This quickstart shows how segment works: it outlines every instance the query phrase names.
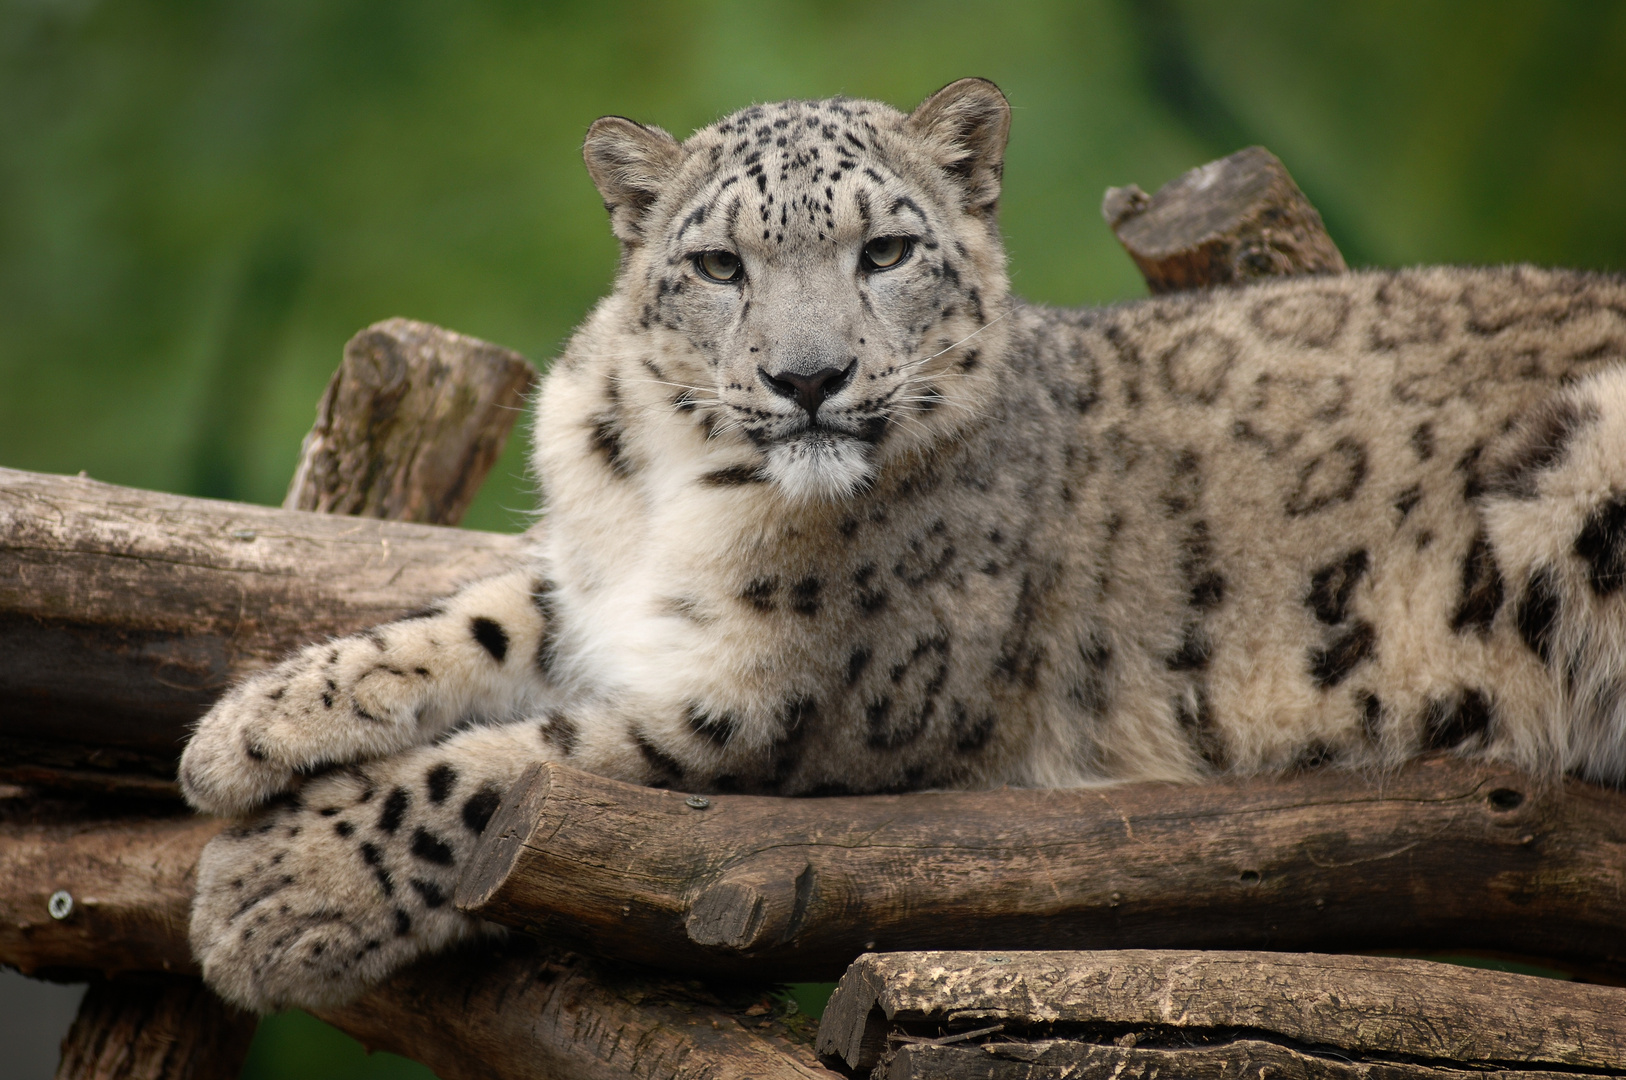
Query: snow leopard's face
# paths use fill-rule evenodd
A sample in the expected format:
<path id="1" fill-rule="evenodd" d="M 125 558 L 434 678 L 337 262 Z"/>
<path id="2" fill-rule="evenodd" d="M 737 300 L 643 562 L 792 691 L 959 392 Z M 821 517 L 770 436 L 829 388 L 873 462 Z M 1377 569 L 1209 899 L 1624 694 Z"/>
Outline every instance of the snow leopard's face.
<path id="1" fill-rule="evenodd" d="M 932 97 L 909 117 L 878 104 L 839 99 L 751 107 L 699 132 L 680 146 L 663 133 L 618 119 L 600 121 L 589 135 L 587 157 L 626 250 L 618 288 L 631 299 L 665 378 L 684 389 L 680 407 L 712 410 L 717 437 L 745 440 L 760 452 L 759 472 L 795 499 L 840 499 L 862 489 L 889 458 L 945 437 L 974 417 L 988 373 L 982 363 L 1007 296 L 1003 257 L 993 219 L 1009 106 L 991 83 L 966 79 Z"/>

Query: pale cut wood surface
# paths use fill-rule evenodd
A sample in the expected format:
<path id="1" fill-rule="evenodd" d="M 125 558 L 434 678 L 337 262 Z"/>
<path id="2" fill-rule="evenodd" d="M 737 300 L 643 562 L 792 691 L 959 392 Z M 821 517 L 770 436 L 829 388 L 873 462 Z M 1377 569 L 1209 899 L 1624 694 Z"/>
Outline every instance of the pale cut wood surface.
<path id="1" fill-rule="evenodd" d="M 346 344 L 343 357 L 320 402 L 315 426 L 305 439 L 284 508 L 452 526 L 461 519 L 497 459 L 537 377 L 535 369 L 517 352 L 421 322 L 396 317 L 361 330 Z"/>
<path id="2" fill-rule="evenodd" d="M 861 951 L 962 948 L 1067 948 L 1494 949 L 1617 977 L 1626 974 L 1626 794 L 1574 782 L 1539 783 L 1504 768 L 1435 756 L 1378 779 L 1334 771 L 1193 785 L 1145 784 L 1090 790 L 1009 790 L 813 799 L 713 795 L 697 810 L 682 794 L 640 788 L 554 764 L 539 765 L 508 794 L 465 870 L 455 901 L 468 912 L 555 940 L 568 937 L 599 953 L 662 966 L 781 978 L 831 978 Z"/>
<path id="3" fill-rule="evenodd" d="M 1276 157 L 1257 145 L 1186 172 L 1150 196 L 1135 185 L 1108 189 L 1102 203 L 1102 215 L 1139 269 L 1153 294 L 1242 283 L 1262 277 L 1344 272 L 1348 267 L 1317 212 Z"/>
<path id="4" fill-rule="evenodd" d="M 1570 1072 L 1626 1072 L 1626 990 L 1396 958 L 1247 952 L 1124 951 L 1091 952 L 913 952 L 863 956 L 845 973 L 821 1021 L 817 1050 L 828 1063 L 861 1070 L 876 1064 L 893 1034 L 984 1030 L 997 1025 L 1005 1038 L 1019 1038 L 1022 1031 L 1098 1033 L 1135 1033 L 1153 1038 L 1261 1035 L 1301 1047 L 1334 1048 L 1351 1056 Z"/>

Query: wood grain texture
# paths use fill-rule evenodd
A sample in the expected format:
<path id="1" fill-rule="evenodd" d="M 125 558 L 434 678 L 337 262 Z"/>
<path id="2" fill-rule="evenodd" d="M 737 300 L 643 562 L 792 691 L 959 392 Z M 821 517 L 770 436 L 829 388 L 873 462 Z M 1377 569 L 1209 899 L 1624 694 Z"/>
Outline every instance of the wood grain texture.
<path id="1" fill-rule="evenodd" d="M 1626 974 L 1626 795 L 1572 782 L 1542 785 L 1502 768 L 1440 757 L 1420 761 L 1380 781 L 1337 771 L 1190 786 L 1153 784 L 1075 791 L 1008 790 L 800 800 L 713 795 L 697 810 L 680 794 L 635 787 L 552 764 L 538 766 L 508 795 L 467 868 L 455 900 L 466 911 L 550 938 L 577 940 L 599 954 L 689 970 L 795 978 L 831 977 L 862 951 L 935 948 L 1158 947 L 1355 950 L 1470 948 L 1539 957 L 1598 974 Z"/>
<path id="2" fill-rule="evenodd" d="M 396 618 L 467 581 L 502 570 L 519 552 L 519 537 L 283 510 L 136 490 L 90 480 L 0 469 L 0 764 L 0 778 L 38 783 L 40 770 L 80 770 L 118 777 L 169 784 L 186 730 L 232 679 L 272 663 L 298 645 Z"/>
<path id="3" fill-rule="evenodd" d="M 821 1022 L 817 1045 L 821 1058 L 833 1066 L 863 1071 L 877 1064 L 898 1041 L 993 1029 L 1005 1040 L 1020 1039 L 1024 1032 L 1074 1036 L 1080 1041 L 1139 1047 L 1142 1042 L 1185 1045 L 1262 1039 L 1301 1050 L 1456 1068 L 1509 1067 L 1571 1073 L 1626 1073 L 1626 989 L 1588 985 L 1404 959 L 1310 954 L 1130 950 L 1099 952 L 920 952 L 862 956 L 842 978 Z"/>
<path id="4" fill-rule="evenodd" d="M 518 353 L 429 324 L 398 318 L 371 325 L 352 337 L 318 407 L 317 421 L 307 437 L 283 507 L 371 518 L 448 525 L 459 522 L 500 453 L 537 377 L 535 369 Z"/>
<path id="5" fill-rule="evenodd" d="M 1317 212 L 1276 157 L 1257 145 L 1187 172 L 1148 196 L 1136 185 L 1108 189 L 1102 203 L 1103 216 L 1141 272 L 1152 294 L 1243 283 L 1261 277 L 1344 272 L 1348 267 Z"/>
<path id="6" fill-rule="evenodd" d="M 64 1040 L 56 1080 L 234 1080 L 242 1069 L 258 1019 L 227 1006 L 193 978 L 147 975 L 95 981 L 89 986 L 72 1027 Z"/>

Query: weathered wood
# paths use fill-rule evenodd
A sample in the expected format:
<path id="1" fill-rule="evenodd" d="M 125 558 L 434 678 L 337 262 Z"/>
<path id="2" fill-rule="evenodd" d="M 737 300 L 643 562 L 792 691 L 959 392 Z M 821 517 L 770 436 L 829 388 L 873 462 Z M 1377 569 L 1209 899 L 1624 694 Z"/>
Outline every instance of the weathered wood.
<path id="1" fill-rule="evenodd" d="M 423 1061 L 444 1078 L 625 1077 L 803 1078 L 824 1072 L 813 1060 L 809 1039 L 787 1040 L 797 1030 L 772 1013 L 759 1015 L 739 995 L 598 966 L 585 958 L 545 951 L 518 937 L 513 943 L 469 949 L 413 967 L 357 1002 L 319 1015 L 364 1043 Z M 0 962 L 39 976 L 82 977 L 142 971 L 195 973 L 186 934 L 197 856 L 221 823 L 180 815 L 159 819 L 88 815 L 80 805 L 45 802 L 16 794 L 0 801 Z M 73 909 L 61 920 L 49 915 L 49 897 L 60 889 L 73 897 Z"/>
<path id="2" fill-rule="evenodd" d="M 359 331 L 346 345 L 343 358 L 319 404 L 316 424 L 306 438 L 283 508 L 454 526 L 462 517 L 497 458 L 535 380 L 536 370 L 518 353 L 428 324 L 396 317 Z"/>
<path id="3" fill-rule="evenodd" d="M 198 854 L 222 824 L 179 812 L 157 817 L 130 816 L 128 808 L 114 805 L 97 808 L 44 800 L 27 793 L 0 800 L 0 962 L 30 974 L 116 975 L 133 971 L 192 973 L 196 971 L 187 942 L 187 927 Z M 52 915 L 51 897 L 64 892 L 69 900 Z"/>
<path id="4" fill-rule="evenodd" d="M 1107 189 L 1101 212 L 1155 294 L 1245 282 L 1259 277 L 1344 272 L 1348 268 L 1316 211 L 1275 156 L 1257 145 L 1191 170 L 1149 196 L 1136 185 Z"/>
<path id="5" fill-rule="evenodd" d="M 271 663 L 302 643 L 395 618 L 469 580 L 500 570 L 518 552 L 518 537 L 276 509 L 142 491 L 83 479 L 0 469 L 0 778 L 38 783 L 47 771 L 68 777 L 77 769 L 119 790 L 169 784 L 188 727 L 233 678 Z"/>
<path id="6" fill-rule="evenodd" d="M 981 1043 L 936 1045 L 931 1042 L 897 1044 L 874 1074 L 885 1080 L 1081 1080 L 1086 1077 L 1119 1080 L 1238 1080 L 1245 1077 L 1267 1077 L 1271 1080 L 1557 1080 L 1576 1077 L 1576 1073 L 1497 1068 L 1469 1069 L 1429 1063 L 1371 1060 L 1332 1056 L 1244 1037 L 1214 1045 L 1185 1045 L 1165 1047 L 1129 1047 L 1063 1039 L 1040 1039 L 1029 1042 L 1004 1041 L 996 1034 Z"/>
<path id="7" fill-rule="evenodd" d="M 552 764 L 537 766 L 508 794 L 466 870 L 455 901 L 473 914 L 551 938 L 569 937 L 604 955 L 681 969 L 796 978 L 830 977 L 861 951 L 970 947 L 1372 949 L 1482 948 L 1558 961 L 1592 972 L 1626 973 L 1626 794 L 1572 782 L 1537 783 L 1501 767 L 1433 757 L 1378 780 L 1334 771 L 1195 786 L 1153 784 L 1075 791 L 1011 790 L 798 800 L 714 795 L 698 810 L 680 794 L 639 788 Z"/>
<path id="8" fill-rule="evenodd" d="M 225 1005 L 194 978 L 146 975 L 92 982 L 87 991 L 72 1027 L 64 1040 L 56 1080 L 235 1080 L 246 1057 L 257 1019 Z"/>
<path id="9" fill-rule="evenodd" d="M 787 1024 L 768 1004 L 762 988 L 722 989 L 691 982 L 662 981 L 637 972 L 619 971 L 518 939 L 506 946 L 478 948 L 422 963 L 351 1005 L 317 1014 L 373 1049 L 385 1049 L 425 1063 L 443 1080 L 625 1080 L 634 1077 L 662 1080 L 812 1080 L 832 1076 L 813 1057 L 810 1025 Z"/>
<path id="10" fill-rule="evenodd" d="M 1626 988 L 1587 985 L 1403 959 L 1280 953 L 1128 950 L 1107 952 L 928 952 L 862 956 L 844 975 L 821 1020 L 817 1045 L 821 1059 L 833 1067 L 863 1071 L 882 1061 L 888 1049 L 906 1040 L 931 1040 L 947 1045 L 956 1031 L 1020 1040 L 1028 1033 L 1127 1048 L 1204 1046 L 1209 1069 L 1231 1055 L 1232 1064 L 1254 1051 L 1235 1042 L 1283 1043 L 1300 1051 L 1459 1068 L 1522 1068 L 1568 1074 L 1593 1073 L 1626 1074 Z M 993 1075 L 1025 1075 L 1008 1069 Z"/>

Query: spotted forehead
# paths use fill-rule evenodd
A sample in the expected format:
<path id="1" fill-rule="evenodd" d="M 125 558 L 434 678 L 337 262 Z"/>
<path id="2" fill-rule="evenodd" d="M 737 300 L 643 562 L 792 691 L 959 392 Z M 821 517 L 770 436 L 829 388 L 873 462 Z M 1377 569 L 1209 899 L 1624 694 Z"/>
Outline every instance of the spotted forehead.
<path id="1" fill-rule="evenodd" d="M 826 241 L 833 237 L 841 205 L 852 208 L 860 220 L 914 214 L 924 228 L 924 213 L 912 199 L 895 194 L 901 177 L 887 143 L 906 118 L 897 110 L 878 102 L 835 98 L 816 101 L 789 101 L 748 107 L 692 135 L 684 147 L 702 170 L 685 211 L 678 216 L 672 239 L 680 242 L 692 230 L 725 229 L 731 238 L 770 241 Z"/>

